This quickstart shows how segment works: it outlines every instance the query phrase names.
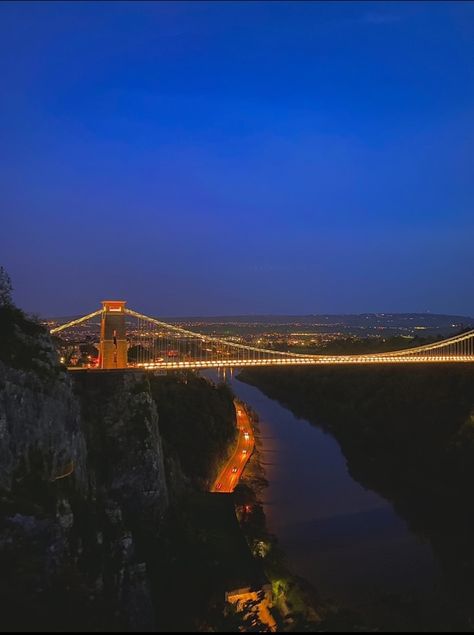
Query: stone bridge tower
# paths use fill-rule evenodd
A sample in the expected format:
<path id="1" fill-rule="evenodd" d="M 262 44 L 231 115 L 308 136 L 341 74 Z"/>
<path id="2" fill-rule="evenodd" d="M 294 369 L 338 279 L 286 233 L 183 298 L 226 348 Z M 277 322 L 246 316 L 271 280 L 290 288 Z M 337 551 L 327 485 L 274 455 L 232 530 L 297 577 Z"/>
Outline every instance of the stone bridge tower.
<path id="1" fill-rule="evenodd" d="M 101 322 L 99 367 L 103 369 L 119 369 L 127 367 L 127 346 L 125 320 L 125 301 L 102 301 L 103 306 Z"/>

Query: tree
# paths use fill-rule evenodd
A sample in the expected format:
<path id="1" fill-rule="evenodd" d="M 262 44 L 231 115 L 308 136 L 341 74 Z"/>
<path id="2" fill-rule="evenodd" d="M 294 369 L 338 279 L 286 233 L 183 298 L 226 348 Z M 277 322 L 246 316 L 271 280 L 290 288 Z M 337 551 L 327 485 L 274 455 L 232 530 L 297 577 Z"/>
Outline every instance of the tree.
<path id="1" fill-rule="evenodd" d="M 255 599 L 249 599 L 239 605 L 227 602 L 225 608 L 224 615 L 221 619 L 218 625 L 220 632 L 271 632 L 270 624 L 262 622 L 259 612 L 259 607 L 264 600 L 264 592 L 260 591 L 256 595 Z"/>
<path id="2" fill-rule="evenodd" d="M 12 303 L 12 286 L 10 277 L 6 270 L 0 265 L 0 306 L 10 306 Z"/>

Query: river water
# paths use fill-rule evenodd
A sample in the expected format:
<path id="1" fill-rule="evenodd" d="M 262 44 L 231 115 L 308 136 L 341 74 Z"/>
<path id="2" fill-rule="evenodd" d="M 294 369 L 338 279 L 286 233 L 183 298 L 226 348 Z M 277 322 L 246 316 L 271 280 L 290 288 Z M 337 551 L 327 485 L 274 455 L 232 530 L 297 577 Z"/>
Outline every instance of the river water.
<path id="1" fill-rule="evenodd" d="M 299 419 L 277 402 L 267 397 L 257 388 L 246 384 L 233 377 L 229 381 L 235 395 L 254 409 L 259 414 L 262 443 L 262 459 L 269 484 L 265 491 L 263 500 L 269 528 L 278 538 L 293 572 L 311 582 L 324 598 L 347 606 L 373 603 L 390 594 L 404 597 L 417 598 L 429 596 L 438 579 L 438 571 L 430 548 L 409 531 L 406 524 L 395 512 L 388 502 L 375 493 L 364 488 L 349 475 L 344 457 L 336 440 L 328 433 L 304 420 Z"/>

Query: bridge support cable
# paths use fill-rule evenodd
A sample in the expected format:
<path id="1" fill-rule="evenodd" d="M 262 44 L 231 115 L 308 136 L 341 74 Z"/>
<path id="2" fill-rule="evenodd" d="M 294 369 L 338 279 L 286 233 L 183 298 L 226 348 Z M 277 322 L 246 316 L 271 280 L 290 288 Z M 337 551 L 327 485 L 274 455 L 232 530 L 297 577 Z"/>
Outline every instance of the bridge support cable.
<path id="1" fill-rule="evenodd" d="M 50 334 L 56 334 L 66 329 L 74 327 L 79 325 L 102 314 L 102 309 L 94 312 L 86 315 L 82 317 L 69 322 L 54 328 L 50 330 Z"/>
<path id="2" fill-rule="evenodd" d="M 264 359 L 291 359 L 302 357 L 295 354 L 268 350 L 228 341 L 222 338 L 207 336 L 173 325 L 161 321 L 144 315 L 127 308 L 125 311 L 128 315 L 152 324 L 167 334 L 167 345 L 171 334 L 175 343 L 179 360 L 184 366 L 187 346 L 183 346 L 183 340 L 194 342 L 196 349 L 196 363 L 201 362 L 205 364 L 217 364 L 220 360 L 223 364 L 227 360 L 236 361 L 240 364 L 252 365 L 252 360 L 258 362 Z"/>
<path id="3" fill-rule="evenodd" d="M 128 361 L 121 362 L 126 366 L 149 369 L 188 369 L 234 367 L 242 366 L 348 364 L 449 362 L 474 362 L 474 330 L 447 339 L 416 347 L 383 353 L 358 355 L 313 355 L 283 352 L 239 343 L 222 338 L 199 333 L 143 315 L 125 307 L 123 311 L 127 320 L 127 335 L 125 344 L 128 349 Z M 73 328 L 102 315 L 102 309 L 50 330 L 53 335 L 69 328 Z"/>
<path id="4" fill-rule="evenodd" d="M 471 360 L 474 354 L 474 331 L 473 330 L 460 334 L 447 339 L 416 347 L 391 352 L 375 354 L 373 357 L 382 361 L 388 358 L 396 359 L 405 358 L 416 358 L 420 361 L 427 360 L 434 358 L 440 361 L 444 359 L 451 361 L 466 359 Z"/>

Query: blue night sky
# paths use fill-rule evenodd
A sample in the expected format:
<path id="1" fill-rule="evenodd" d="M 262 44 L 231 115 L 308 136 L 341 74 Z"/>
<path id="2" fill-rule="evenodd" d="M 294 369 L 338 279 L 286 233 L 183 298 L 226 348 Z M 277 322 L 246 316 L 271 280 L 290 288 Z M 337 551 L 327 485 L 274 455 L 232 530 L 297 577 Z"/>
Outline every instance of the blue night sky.
<path id="1" fill-rule="evenodd" d="M 0 261 L 12 275 L 18 305 L 44 315 L 69 315 L 94 310 L 102 298 L 122 298 L 139 311 L 159 315 L 397 311 L 426 311 L 474 314 L 473 274 L 474 270 L 474 3 L 312 3 L 308 2 L 4 3 L 0 4 Z"/>

